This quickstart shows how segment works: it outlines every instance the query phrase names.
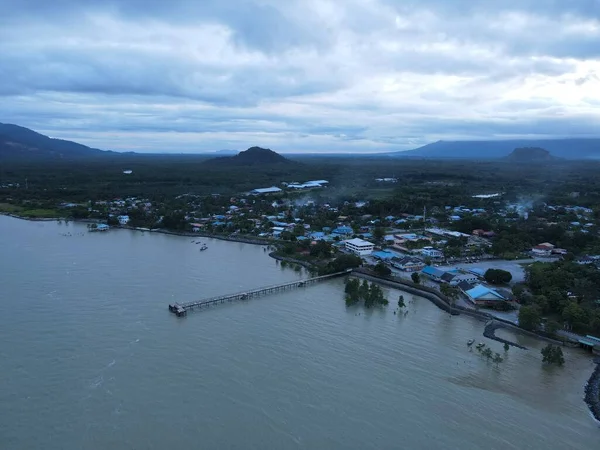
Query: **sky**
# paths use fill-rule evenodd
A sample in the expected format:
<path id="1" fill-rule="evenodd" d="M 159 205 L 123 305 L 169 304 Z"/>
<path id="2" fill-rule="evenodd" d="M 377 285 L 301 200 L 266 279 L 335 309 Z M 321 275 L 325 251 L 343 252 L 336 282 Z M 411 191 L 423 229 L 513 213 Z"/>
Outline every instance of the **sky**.
<path id="1" fill-rule="evenodd" d="M 282 152 L 379 152 L 411 149 L 438 140 L 576 137 L 600 137 L 600 0 L 122 0 L 0 0 L 0 122 L 19 124 L 54 137 L 73 140 L 98 148 L 122 151 L 195 153 L 228 149 L 241 150 L 256 145 Z"/>

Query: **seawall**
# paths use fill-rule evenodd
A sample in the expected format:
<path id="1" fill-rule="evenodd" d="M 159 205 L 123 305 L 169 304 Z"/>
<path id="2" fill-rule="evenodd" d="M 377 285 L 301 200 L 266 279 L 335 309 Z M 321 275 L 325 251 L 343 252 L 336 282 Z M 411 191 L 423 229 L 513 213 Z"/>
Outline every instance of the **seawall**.
<path id="1" fill-rule="evenodd" d="M 584 399 L 590 410 L 590 411 L 595 419 L 600 422 L 600 356 L 597 360 L 596 368 L 590 377 L 585 387 L 585 395 Z"/>

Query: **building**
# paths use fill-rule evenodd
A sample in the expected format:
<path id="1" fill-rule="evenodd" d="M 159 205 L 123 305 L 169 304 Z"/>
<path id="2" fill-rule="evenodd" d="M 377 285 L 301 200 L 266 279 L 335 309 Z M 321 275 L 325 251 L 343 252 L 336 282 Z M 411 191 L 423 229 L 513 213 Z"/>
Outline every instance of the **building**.
<path id="1" fill-rule="evenodd" d="M 464 292 L 472 303 L 478 306 L 489 306 L 493 307 L 509 300 L 497 291 L 493 289 L 480 284 Z"/>
<path id="2" fill-rule="evenodd" d="M 394 253 L 388 250 L 383 250 L 379 251 L 373 252 L 371 256 L 378 260 L 385 261 L 389 261 L 398 256 Z"/>
<path id="3" fill-rule="evenodd" d="M 443 258 L 443 252 L 439 250 L 432 248 L 434 247 L 427 246 L 422 248 L 421 253 L 424 257 L 437 258 Z"/>
<path id="4" fill-rule="evenodd" d="M 250 190 L 250 194 L 255 195 L 271 194 L 283 192 L 281 191 L 283 190 L 277 187 L 273 186 L 274 187 L 264 188 L 258 188 L 251 191 Z"/>
<path id="5" fill-rule="evenodd" d="M 435 267 L 431 266 L 427 266 L 422 269 L 421 273 L 424 275 L 428 276 L 430 278 L 435 281 L 441 281 L 443 276 L 446 272 Z"/>
<path id="6" fill-rule="evenodd" d="M 418 271 L 422 270 L 425 266 L 424 262 L 418 258 L 412 257 L 405 257 L 403 258 L 392 258 L 392 266 L 400 270 L 410 272 Z"/>
<path id="7" fill-rule="evenodd" d="M 368 255 L 372 253 L 374 249 L 374 244 L 364 240 L 357 238 L 353 238 L 355 239 L 348 240 L 344 242 L 346 250 L 347 250 L 359 256 L 363 256 Z"/>
<path id="8" fill-rule="evenodd" d="M 552 249 L 550 249 L 541 245 L 539 245 L 532 248 L 531 253 L 533 256 L 542 257 L 547 257 L 551 256 Z"/>
<path id="9" fill-rule="evenodd" d="M 471 283 L 475 283 L 478 281 L 478 277 L 476 275 L 468 273 L 460 273 L 448 271 L 441 277 L 441 281 L 448 283 L 453 286 L 456 286 L 463 282 Z"/>
<path id="10" fill-rule="evenodd" d="M 350 236 L 355 233 L 354 232 L 352 228 L 347 226 L 339 226 L 332 231 L 332 234 L 340 235 L 345 236 Z"/>
<path id="11" fill-rule="evenodd" d="M 120 225 L 127 225 L 130 219 L 128 215 L 121 215 L 117 217 L 118 220 Z"/>

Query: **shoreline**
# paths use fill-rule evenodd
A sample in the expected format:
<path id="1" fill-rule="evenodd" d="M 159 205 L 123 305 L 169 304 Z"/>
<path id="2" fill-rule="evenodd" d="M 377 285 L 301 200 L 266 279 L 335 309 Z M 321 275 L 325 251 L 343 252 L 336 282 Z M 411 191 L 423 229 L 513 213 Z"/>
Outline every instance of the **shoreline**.
<path id="1" fill-rule="evenodd" d="M 145 232 L 158 233 L 181 236 L 188 237 L 202 237 L 215 239 L 232 242 L 239 242 L 254 245 L 269 246 L 275 243 L 269 240 L 247 236 L 239 236 L 223 235 L 201 232 L 174 231 L 163 229 L 136 227 L 117 225 L 119 226 L 111 226 L 111 228 Z M 34 222 L 50 222 L 67 221 L 77 223 L 102 223 L 102 221 L 97 219 L 77 219 L 65 217 L 53 218 L 43 218 L 19 216 L 13 213 L 0 212 L 0 215 L 11 217 L 17 219 Z"/>
<path id="2" fill-rule="evenodd" d="M 600 423 L 600 356 L 595 359 L 596 366 L 585 386 L 584 392 L 585 392 L 584 400 L 588 407 L 592 415 L 597 422 Z"/>

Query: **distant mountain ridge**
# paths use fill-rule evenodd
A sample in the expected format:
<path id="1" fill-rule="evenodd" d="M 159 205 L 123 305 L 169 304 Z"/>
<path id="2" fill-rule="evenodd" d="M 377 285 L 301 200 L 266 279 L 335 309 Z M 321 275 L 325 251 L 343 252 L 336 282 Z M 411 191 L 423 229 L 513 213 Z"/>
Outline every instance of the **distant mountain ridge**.
<path id="1" fill-rule="evenodd" d="M 562 158 L 557 158 L 552 155 L 546 150 L 542 148 L 534 147 L 525 147 L 523 148 L 517 148 L 512 151 L 505 159 L 508 161 L 519 162 L 546 162 L 557 161 Z"/>
<path id="2" fill-rule="evenodd" d="M 554 156 L 567 159 L 600 159 L 600 138 L 570 138 L 572 139 L 516 140 L 481 141 L 439 141 L 408 151 L 391 153 L 390 156 L 403 157 L 436 158 L 492 159 L 507 157 L 515 148 L 541 148 L 547 150 Z"/>
<path id="3" fill-rule="evenodd" d="M 254 146 L 233 156 L 218 157 L 207 160 L 204 164 L 212 165 L 231 166 L 274 165 L 277 164 L 292 164 L 293 162 L 277 153 L 269 149 Z"/>
<path id="4" fill-rule="evenodd" d="M 101 150 L 93 148 L 71 141 L 51 138 L 24 127 L 12 124 L 8 124 L 0 123 L 0 157 L 7 159 L 31 159 L 64 158 L 75 158 L 91 156 L 97 156 L 109 154 L 117 154 L 114 152 Z"/>

